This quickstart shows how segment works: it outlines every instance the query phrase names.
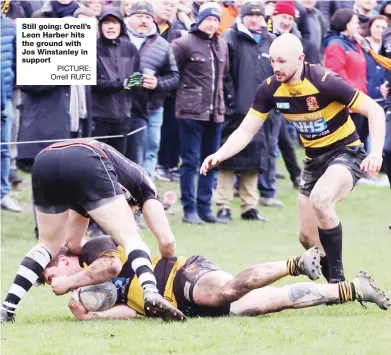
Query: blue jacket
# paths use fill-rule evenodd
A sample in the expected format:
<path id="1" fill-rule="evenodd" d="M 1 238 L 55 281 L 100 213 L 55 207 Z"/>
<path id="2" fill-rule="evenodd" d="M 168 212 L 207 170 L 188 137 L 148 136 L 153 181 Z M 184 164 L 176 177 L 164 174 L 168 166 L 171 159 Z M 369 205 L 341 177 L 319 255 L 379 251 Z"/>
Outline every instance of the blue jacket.
<path id="1" fill-rule="evenodd" d="M 381 99 L 382 97 L 380 91 L 380 87 L 385 80 L 385 75 L 386 71 L 385 68 L 375 61 L 375 59 L 365 50 L 364 53 L 366 58 L 367 66 L 367 82 L 368 96 L 374 99 Z"/>
<path id="2" fill-rule="evenodd" d="M 4 110 L 7 101 L 12 99 L 12 95 L 13 91 L 15 75 L 16 59 L 15 50 L 16 52 L 16 26 L 12 20 L 5 17 L 1 17 L 0 22 L 1 20 L 1 109 Z"/>

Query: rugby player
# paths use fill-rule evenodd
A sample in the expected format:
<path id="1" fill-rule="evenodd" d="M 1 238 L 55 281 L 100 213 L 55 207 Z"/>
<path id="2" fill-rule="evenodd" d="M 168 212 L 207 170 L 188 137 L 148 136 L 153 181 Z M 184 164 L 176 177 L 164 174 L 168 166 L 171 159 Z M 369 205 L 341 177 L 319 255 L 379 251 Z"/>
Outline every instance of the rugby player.
<path id="1" fill-rule="evenodd" d="M 288 121 L 292 122 L 300 134 L 306 154 L 299 190 L 298 207 L 300 222 L 300 241 L 306 249 L 316 245 L 322 246 L 326 255 L 321 261 L 322 271 L 330 283 L 337 283 L 345 280 L 342 258 L 342 226 L 334 205 L 347 197 L 364 173 L 377 174 L 382 166 L 382 154 L 385 136 L 385 114 L 383 109 L 373 100 L 364 93 L 349 86 L 341 77 L 319 65 L 310 65 L 304 61 L 303 47 L 299 39 L 291 34 L 283 34 L 272 43 L 269 52 L 274 74 L 263 82 L 257 90 L 252 107 L 240 126 L 217 152 L 205 159 L 200 169 L 200 173 L 205 175 L 210 169 L 241 151 L 248 144 L 267 118 L 268 112 L 274 108 L 279 110 Z M 371 141 L 371 152 L 367 157 L 348 110 L 354 110 L 368 118 Z"/>
<path id="2" fill-rule="evenodd" d="M 387 309 L 390 305 L 383 291 L 377 289 L 371 277 L 366 273 L 359 273 L 353 281 L 322 285 L 309 282 L 295 284 L 279 288 L 265 287 L 286 276 L 306 275 L 312 280 L 320 277 L 319 249 L 315 247 L 306 251 L 301 257 L 291 258 L 286 261 L 272 262 L 251 266 L 233 277 L 200 255 L 167 259 L 153 258 L 154 271 L 158 284 L 159 291 L 172 305 L 180 310 L 188 317 L 210 317 L 230 315 L 248 315 L 252 316 L 281 311 L 285 309 L 309 307 L 329 303 L 342 303 L 356 300 L 362 303 L 367 302 L 376 303 L 380 309 Z M 88 240 L 79 256 L 72 255 L 64 248 L 57 257 L 47 265 L 40 282 L 53 283 L 57 278 L 62 277 L 76 296 L 70 301 L 69 306 L 74 315 L 79 319 L 133 318 L 137 315 L 145 315 L 141 286 L 123 252 L 123 248 L 115 244 L 111 238 L 104 236 Z M 87 312 L 78 299 L 77 288 L 91 284 L 92 279 L 94 284 L 111 280 L 117 287 L 118 297 L 116 306 L 104 312 Z"/>
<path id="3" fill-rule="evenodd" d="M 39 233 L 39 242 L 24 258 L 1 309 L 1 322 L 12 321 L 19 302 L 42 274 L 45 267 L 55 257 L 65 242 L 68 248 L 75 253 L 80 253 L 90 217 L 94 219 L 116 242 L 124 248 L 127 260 L 142 286 L 146 314 L 158 315 L 166 319 L 183 320 L 184 316 L 159 294 L 155 277 L 153 273 L 149 248 L 142 240 L 130 206 L 141 208 L 146 222 L 158 240 L 161 256 L 167 258 L 175 257 L 175 239 L 171 230 L 162 204 L 158 197 L 155 187 L 142 168 L 126 158 L 116 150 L 110 146 L 90 138 L 53 144 L 39 153 L 35 160 L 32 176 L 33 197 L 36 209 Z M 62 278 L 57 278 L 50 284 L 57 295 L 66 294 L 70 290 Z"/>

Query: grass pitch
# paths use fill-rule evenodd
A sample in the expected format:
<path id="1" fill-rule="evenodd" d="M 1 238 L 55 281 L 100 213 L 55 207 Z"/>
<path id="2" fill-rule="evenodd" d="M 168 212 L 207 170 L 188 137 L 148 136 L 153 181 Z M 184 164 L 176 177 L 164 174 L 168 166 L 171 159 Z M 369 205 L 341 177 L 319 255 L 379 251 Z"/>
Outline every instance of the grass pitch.
<path id="1" fill-rule="evenodd" d="M 18 308 L 16 323 L 2 325 L 1 330 L 1 354 L 146 354 L 150 355 L 173 354 L 290 354 L 391 354 L 391 310 L 385 312 L 370 304 L 366 310 L 357 303 L 329 307 L 323 306 L 300 310 L 291 310 L 255 318 L 192 319 L 183 324 L 167 324 L 159 320 L 140 319 L 128 321 L 94 321 L 80 322 L 74 319 L 67 307 L 70 295 L 56 297 L 49 286 L 32 289 Z M 296 194 L 288 180 L 279 181 L 279 198 L 285 202 L 285 209 L 259 208 L 260 213 L 270 219 L 269 224 L 240 222 L 239 199 L 235 200 L 233 208 L 234 223 L 227 225 L 188 226 L 181 223 L 182 212 L 169 217 L 177 239 L 178 255 L 202 254 L 228 271 L 234 273 L 251 264 L 267 261 L 282 260 L 302 252 L 302 248 L 298 241 L 298 223 L 296 207 Z M 338 212 L 341 218 L 344 232 L 344 264 L 347 278 L 352 278 L 360 269 L 369 271 L 381 287 L 391 293 L 391 232 L 387 227 L 391 217 L 391 196 L 388 188 L 358 186 L 349 198 L 338 205 Z M 27 209 L 22 215 L 2 212 L 1 251 L 1 302 L 5 296 L 24 255 L 34 244 L 32 212 L 29 206 L 31 191 L 27 189 L 16 196 Z M 153 253 L 157 253 L 156 243 L 150 232 L 144 232 L 145 238 Z M 277 285 L 306 281 L 306 277 L 290 278 L 281 281 Z M 161 191 L 178 188 L 176 184 L 159 185 Z"/>

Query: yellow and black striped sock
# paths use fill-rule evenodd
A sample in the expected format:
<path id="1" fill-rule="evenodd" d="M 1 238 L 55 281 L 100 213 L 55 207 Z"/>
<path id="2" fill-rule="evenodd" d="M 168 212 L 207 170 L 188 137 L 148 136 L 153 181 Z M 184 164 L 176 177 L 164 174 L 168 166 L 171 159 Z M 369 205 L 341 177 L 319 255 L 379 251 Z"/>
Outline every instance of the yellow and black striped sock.
<path id="1" fill-rule="evenodd" d="M 339 297 L 341 303 L 349 302 L 350 301 L 354 301 L 356 298 L 356 292 L 353 283 L 346 281 L 338 283 Z"/>
<path id="2" fill-rule="evenodd" d="M 292 257 L 287 260 L 287 270 L 289 275 L 293 276 L 297 276 L 301 275 L 299 265 L 300 257 Z"/>

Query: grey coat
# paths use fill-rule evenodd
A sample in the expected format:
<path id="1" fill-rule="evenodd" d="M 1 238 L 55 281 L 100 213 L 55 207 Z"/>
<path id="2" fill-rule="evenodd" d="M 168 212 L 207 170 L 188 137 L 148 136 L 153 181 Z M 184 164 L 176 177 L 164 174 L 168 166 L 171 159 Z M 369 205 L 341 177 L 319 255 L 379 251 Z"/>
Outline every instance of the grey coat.
<path id="1" fill-rule="evenodd" d="M 177 88 L 179 81 L 179 71 L 170 44 L 162 37 L 156 33 L 148 37 L 139 50 L 140 60 L 140 69 L 141 73 L 146 68 L 155 71 L 155 75 L 158 79 L 158 83 L 156 89 L 152 91 L 148 89 L 149 98 L 148 109 L 155 109 L 163 106 L 165 94 L 171 92 Z"/>

